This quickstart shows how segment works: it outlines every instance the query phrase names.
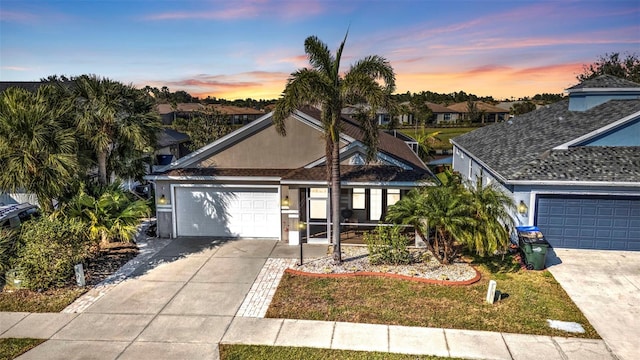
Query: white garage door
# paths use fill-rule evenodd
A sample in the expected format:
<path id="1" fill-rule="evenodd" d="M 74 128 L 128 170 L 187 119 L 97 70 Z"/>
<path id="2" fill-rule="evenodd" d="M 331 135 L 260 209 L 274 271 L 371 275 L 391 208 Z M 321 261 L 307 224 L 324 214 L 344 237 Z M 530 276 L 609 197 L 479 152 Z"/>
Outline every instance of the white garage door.
<path id="1" fill-rule="evenodd" d="M 277 188 L 251 188 L 177 187 L 175 197 L 177 236 L 205 236 L 228 237 L 265 238 L 280 238 L 280 219 L 279 198 Z"/>

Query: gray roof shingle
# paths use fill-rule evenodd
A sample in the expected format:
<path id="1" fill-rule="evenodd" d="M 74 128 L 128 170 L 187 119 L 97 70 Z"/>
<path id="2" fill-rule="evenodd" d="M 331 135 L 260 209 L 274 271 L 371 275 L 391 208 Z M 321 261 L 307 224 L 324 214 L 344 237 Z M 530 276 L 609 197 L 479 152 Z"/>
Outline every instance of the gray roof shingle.
<path id="1" fill-rule="evenodd" d="M 591 88 L 640 88 L 640 84 L 624 79 L 620 78 L 610 75 L 601 75 L 591 79 L 587 80 L 580 83 L 567 89 L 569 91 L 578 89 Z"/>
<path id="2" fill-rule="evenodd" d="M 632 114 L 640 111 L 640 99 L 634 100 L 613 100 L 592 108 L 586 111 L 576 112 L 568 110 L 568 99 L 517 117 L 505 122 L 487 126 L 455 138 L 451 141 L 480 160 L 507 180 L 572 180 L 589 179 L 601 181 L 639 181 L 640 163 L 638 159 L 640 148 L 634 147 L 625 148 L 619 147 L 577 147 L 566 150 L 552 150 L 556 147 L 594 131 Z M 615 166 L 624 163 L 629 167 Z M 606 161 L 612 163 L 605 166 Z"/>

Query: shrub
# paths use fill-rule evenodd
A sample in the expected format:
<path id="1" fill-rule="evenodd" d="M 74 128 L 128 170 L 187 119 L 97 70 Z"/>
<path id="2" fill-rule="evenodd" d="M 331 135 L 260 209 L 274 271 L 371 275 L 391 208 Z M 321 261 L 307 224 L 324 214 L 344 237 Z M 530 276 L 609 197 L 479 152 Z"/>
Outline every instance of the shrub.
<path id="1" fill-rule="evenodd" d="M 42 290 L 66 285 L 74 273 L 73 266 L 81 262 L 91 254 L 92 243 L 88 239 L 85 226 L 76 220 L 56 219 L 44 217 L 24 224 L 19 239 L 19 243 L 14 263 L 14 267 L 18 270 L 19 276 L 23 281 L 23 287 L 34 290 Z"/>
<path id="2" fill-rule="evenodd" d="M 398 226 L 388 227 L 379 226 L 372 232 L 364 233 L 364 239 L 367 245 L 369 253 L 369 260 L 371 264 L 386 264 L 391 265 L 410 264 L 413 258 L 407 248 L 408 238 L 401 233 L 402 228 Z"/>
<path id="3" fill-rule="evenodd" d="M 1 228 L 0 231 L 0 288 L 4 282 L 6 273 L 10 268 L 10 261 L 15 255 L 16 248 L 18 236 L 17 237 L 18 232 L 14 229 L 6 228 Z"/>

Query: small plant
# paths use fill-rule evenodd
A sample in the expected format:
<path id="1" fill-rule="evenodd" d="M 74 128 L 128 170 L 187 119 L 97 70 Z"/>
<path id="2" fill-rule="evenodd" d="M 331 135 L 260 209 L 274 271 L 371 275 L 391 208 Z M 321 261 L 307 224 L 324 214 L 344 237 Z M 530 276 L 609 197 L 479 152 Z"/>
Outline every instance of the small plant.
<path id="1" fill-rule="evenodd" d="M 5 276 L 6 272 L 10 269 L 10 261 L 15 255 L 18 236 L 18 232 L 14 229 L 6 228 L 2 228 L 0 231 L 0 288 L 4 284 Z"/>
<path id="2" fill-rule="evenodd" d="M 368 232 L 363 235 L 368 248 L 369 254 L 368 254 L 370 263 L 375 265 L 384 264 L 392 265 L 409 264 L 412 262 L 412 257 L 407 248 L 407 244 L 408 240 L 405 236 L 401 234 L 401 229 L 399 226 L 387 227 L 378 226 L 373 232 Z"/>
<path id="3" fill-rule="evenodd" d="M 25 223 L 20 234 L 16 254 L 13 263 L 18 272 L 18 276 L 22 279 L 22 286 L 32 290 L 44 290 L 54 287 L 61 287 L 67 284 L 73 274 L 73 268 L 75 264 L 82 262 L 90 255 L 93 243 L 87 240 L 86 228 L 77 220 L 55 219 L 45 217 Z"/>

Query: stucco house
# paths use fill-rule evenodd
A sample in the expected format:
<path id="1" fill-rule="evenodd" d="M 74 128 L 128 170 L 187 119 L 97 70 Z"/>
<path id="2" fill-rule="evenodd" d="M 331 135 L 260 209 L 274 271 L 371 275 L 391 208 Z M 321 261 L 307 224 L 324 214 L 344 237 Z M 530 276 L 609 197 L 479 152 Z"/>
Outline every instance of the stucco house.
<path id="1" fill-rule="evenodd" d="M 477 107 L 477 111 L 482 114 L 482 123 L 488 123 L 504 121 L 509 115 L 509 111 L 492 105 L 481 101 L 476 101 L 475 106 Z M 446 107 L 452 112 L 459 114 L 458 120 L 465 120 L 469 118 L 469 104 L 466 102 L 460 102 L 458 103 L 452 104 Z"/>
<path id="2" fill-rule="evenodd" d="M 276 132 L 270 113 L 184 157 L 146 178 L 155 184 L 158 235 L 162 237 L 208 236 L 213 237 L 235 237 L 284 240 L 292 244 L 303 242 L 326 243 L 330 242 L 330 199 L 327 179 L 325 145 L 319 110 L 308 107 L 297 111 L 285 120 L 287 135 L 283 137 Z M 434 176 L 404 141 L 380 131 L 376 164 L 365 164 L 364 134 L 357 121 L 343 115 L 341 138 L 341 220 L 345 229 L 355 227 L 370 229 L 382 220 L 387 207 L 397 201 L 408 191 L 418 185 L 433 183 Z"/>
<path id="3" fill-rule="evenodd" d="M 454 149 L 453 168 L 471 181 L 482 176 L 485 183 L 493 182 L 513 197 L 518 209 L 513 214 L 519 225 L 538 225 L 552 246 L 568 248 L 640 250 L 640 84 L 607 75 L 603 75 L 567 89 L 569 98 L 501 123 L 490 125 L 452 139 Z"/>

